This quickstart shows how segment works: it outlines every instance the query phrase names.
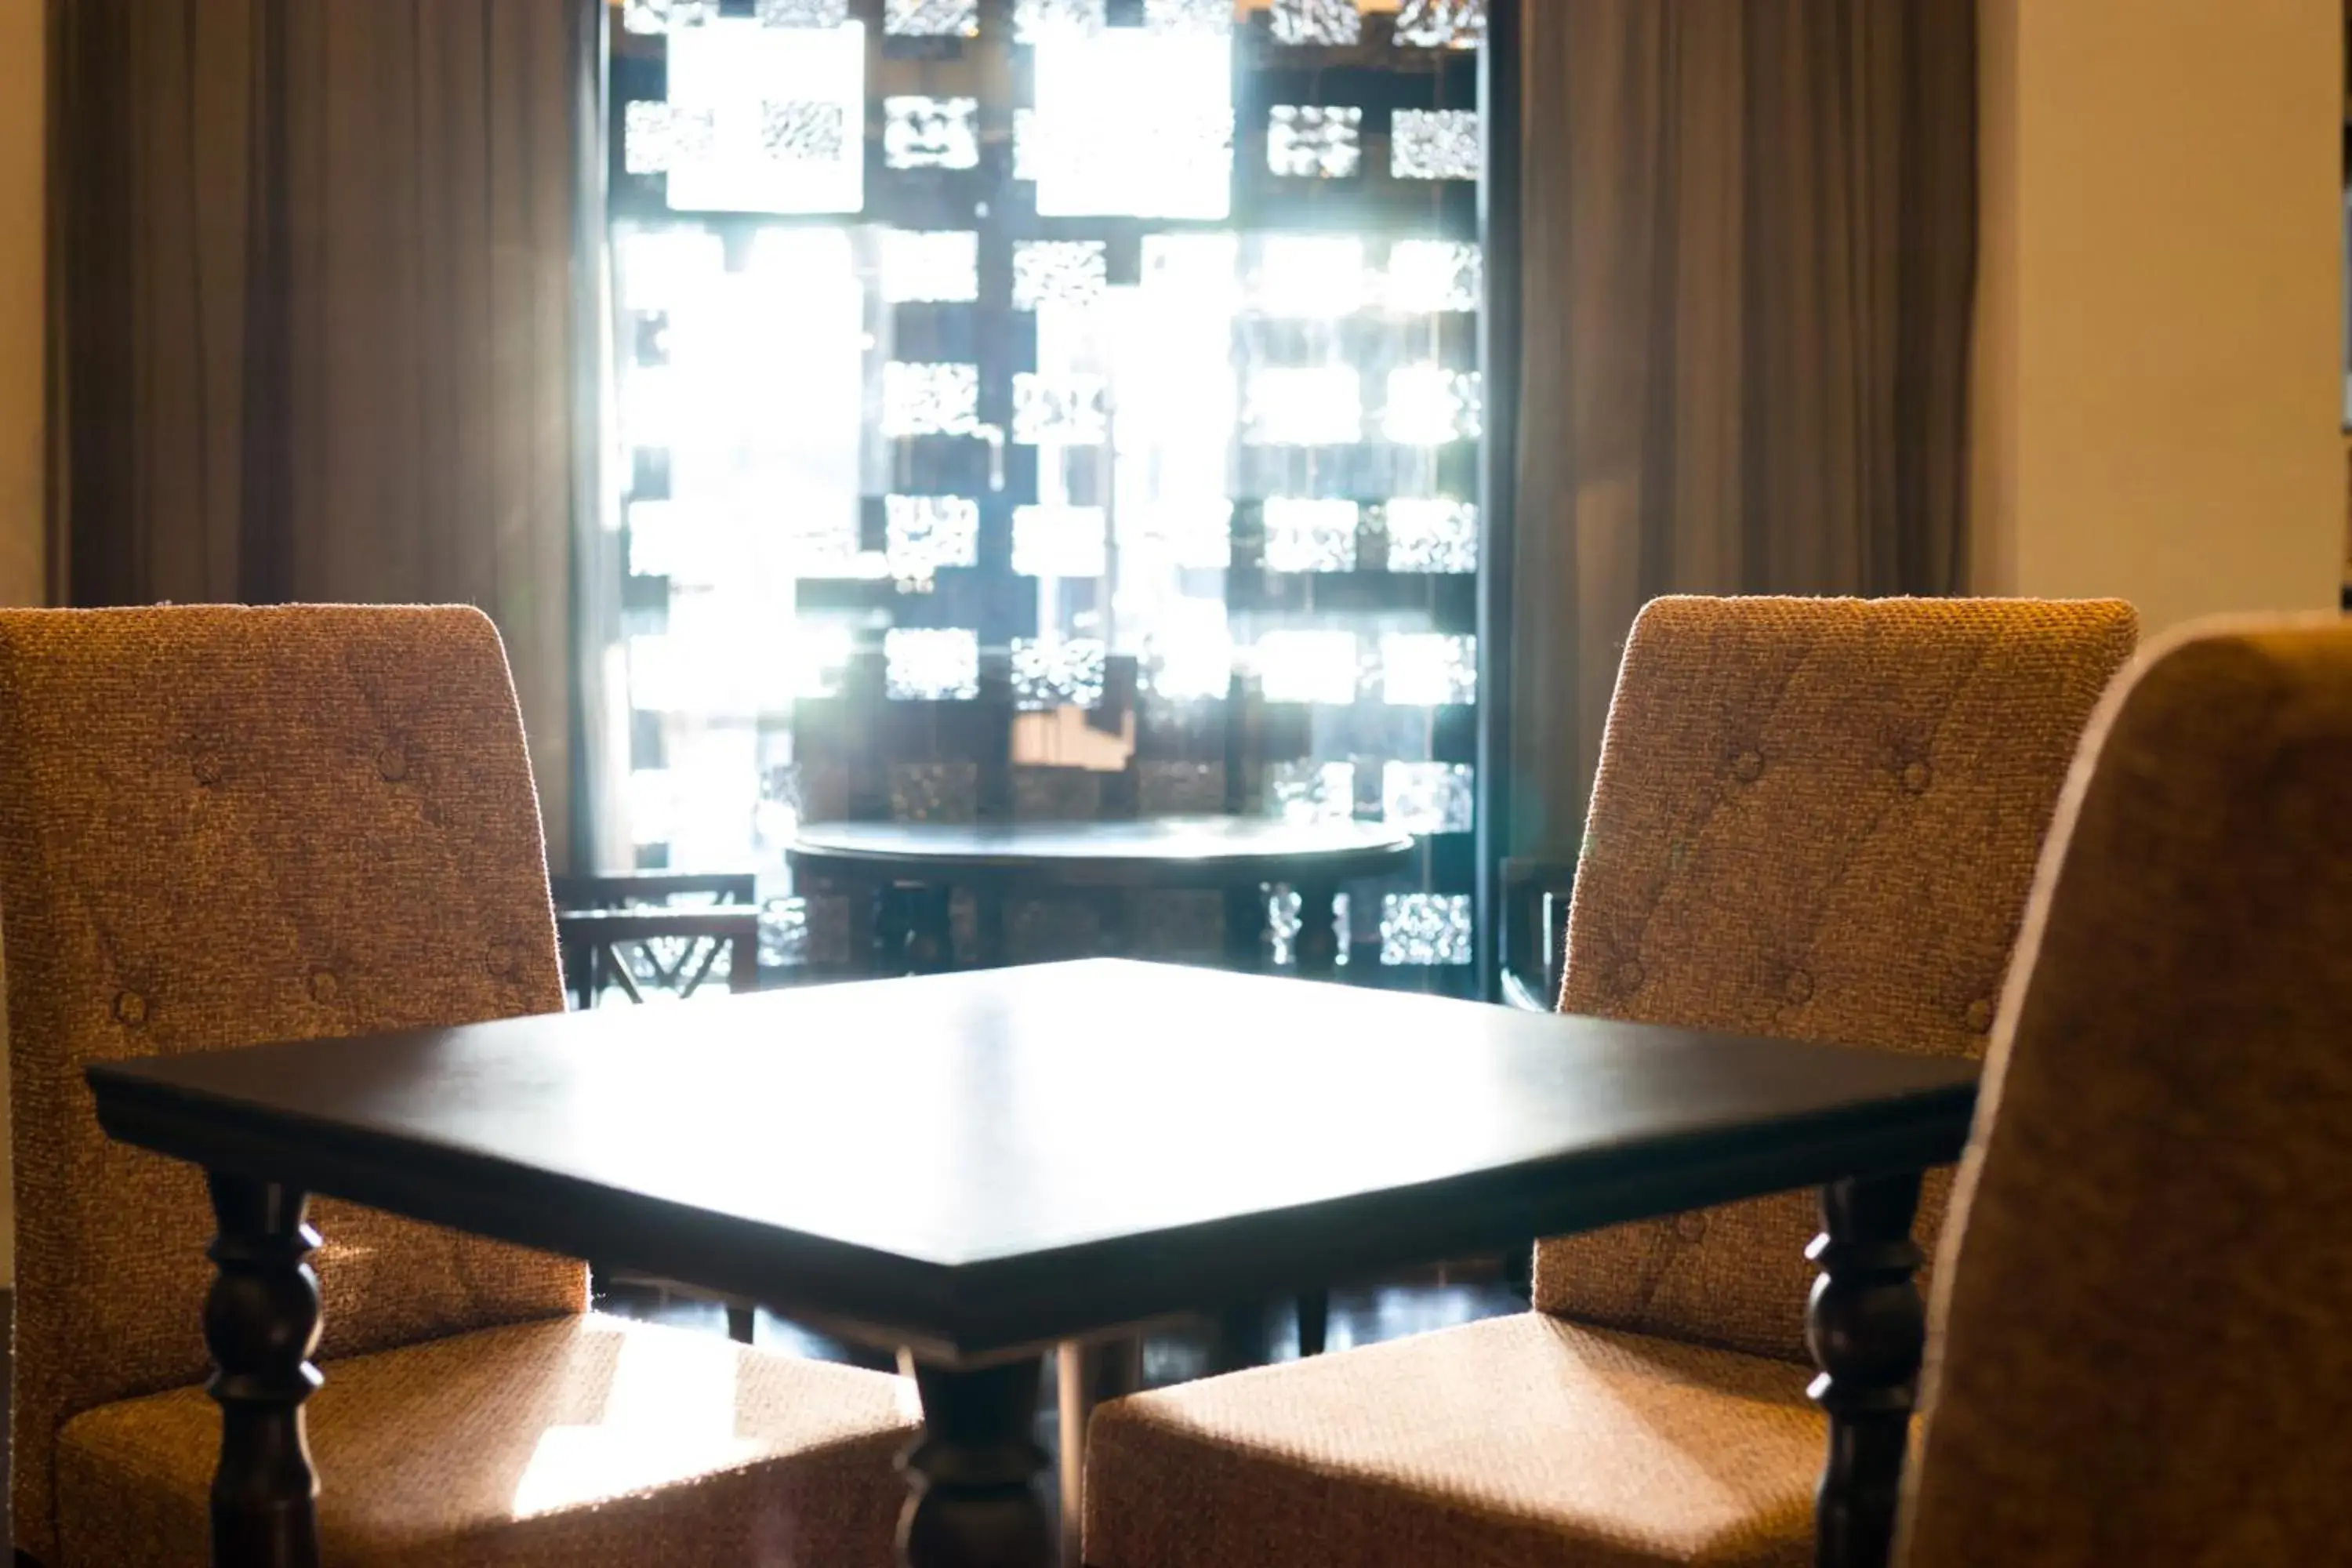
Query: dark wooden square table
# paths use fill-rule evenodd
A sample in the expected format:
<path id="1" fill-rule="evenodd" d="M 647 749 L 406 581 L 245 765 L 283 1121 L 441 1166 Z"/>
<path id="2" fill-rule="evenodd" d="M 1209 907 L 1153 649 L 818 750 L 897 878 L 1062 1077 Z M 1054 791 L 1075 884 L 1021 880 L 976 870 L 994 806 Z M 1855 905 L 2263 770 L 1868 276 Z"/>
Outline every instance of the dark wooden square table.
<path id="1" fill-rule="evenodd" d="M 313 1563 L 312 1478 L 299 1436 L 317 1300 L 303 1279 L 302 1205 L 311 1192 L 720 1290 L 911 1354 L 928 1430 L 910 1452 L 906 1558 L 918 1568 L 1049 1562 L 1051 1531 L 1033 1483 L 1043 1457 L 1029 1437 L 1043 1352 L 1051 1343 L 1373 1270 L 1797 1186 L 1827 1187 L 1812 1328 L 1833 1435 L 1823 1503 L 1825 1560 L 1866 1561 L 1890 1514 L 1921 1344 L 1909 1226 L 1920 1170 L 1959 1154 L 1976 1096 L 1973 1064 L 1526 1013 L 1438 999 L 1138 963 L 1096 962 L 824 987 L 674 1008 L 622 1009 L 91 1066 L 100 1120 L 111 1135 L 206 1167 L 221 1233 L 214 1253 L 240 1286 L 215 1297 L 226 1437 L 215 1510 L 216 1563 Z"/>

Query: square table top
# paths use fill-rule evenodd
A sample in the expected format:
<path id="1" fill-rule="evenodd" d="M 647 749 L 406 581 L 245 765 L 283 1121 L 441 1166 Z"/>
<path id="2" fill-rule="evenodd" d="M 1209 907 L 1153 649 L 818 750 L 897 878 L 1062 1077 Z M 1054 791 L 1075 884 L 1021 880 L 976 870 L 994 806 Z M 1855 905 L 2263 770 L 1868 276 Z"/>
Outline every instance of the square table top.
<path id="1" fill-rule="evenodd" d="M 977 1362 L 1059 1338 L 1379 1268 L 1837 1178 L 1920 1168 L 1958 1156 L 1975 1100 L 1976 1063 L 1508 1010 L 1479 1004 L 1160 964 L 1087 961 L 96 1064 L 87 1072 L 111 1135 L 166 1153 L 456 1226 L 726 1290 L 946 1362 Z"/>

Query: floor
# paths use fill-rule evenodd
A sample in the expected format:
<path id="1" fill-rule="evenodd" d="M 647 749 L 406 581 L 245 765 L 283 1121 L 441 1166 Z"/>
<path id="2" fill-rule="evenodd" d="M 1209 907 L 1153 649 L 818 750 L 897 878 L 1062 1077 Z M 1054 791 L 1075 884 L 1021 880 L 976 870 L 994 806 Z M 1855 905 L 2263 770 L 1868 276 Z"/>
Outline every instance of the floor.
<path id="1" fill-rule="evenodd" d="M 1435 1271 L 1409 1282 L 1333 1289 L 1327 1341 L 1331 1352 L 1526 1310 L 1526 1287 L 1492 1264 Z M 647 1289 L 632 1288 L 599 1292 L 598 1308 L 620 1315 L 726 1332 L 725 1310 L 720 1305 Z M 1146 1341 L 1143 1370 L 1146 1385 L 1158 1386 L 1199 1377 L 1208 1370 L 1212 1343 L 1205 1325 L 1199 1329 L 1158 1334 Z M 755 1321 L 755 1342 L 767 1350 L 887 1369 L 890 1357 L 846 1345 L 761 1311 Z M 1269 1306 L 1265 1321 L 1266 1359 L 1295 1359 L 1297 1352 L 1296 1326 L 1289 1307 Z M 1051 1456 L 1058 1451 L 1053 1368 L 1049 1358 L 1039 1405 L 1037 1437 Z M 0 1344 L 8 1342 L 14 1296 L 0 1289 Z M 0 1403 L 9 1397 L 14 1363 L 0 1355 Z M 0 1501 L 7 1496 L 6 1451 L 0 1444 Z M 1055 1468 L 1048 1465 L 1045 1483 L 1049 1495 L 1055 1491 Z"/>

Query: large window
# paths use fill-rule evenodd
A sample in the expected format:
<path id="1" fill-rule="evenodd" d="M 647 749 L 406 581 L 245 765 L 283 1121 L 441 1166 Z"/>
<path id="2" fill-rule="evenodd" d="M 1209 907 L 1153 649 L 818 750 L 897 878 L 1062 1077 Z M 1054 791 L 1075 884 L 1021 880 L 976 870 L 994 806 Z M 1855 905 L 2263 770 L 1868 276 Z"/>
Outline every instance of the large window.
<path id="1" fill-rule="evenodd" d="M 1224 0 L 627 0 L 614 38 L 614 256 L 618 306 L 633 836 L 645 866 L 761 869 L 776 879 L 763 963 L 824 971 L 850 958 L 851 914 L 784 887 L 780 850 L 799 818 L 1081 819 L 1226 810 L 1386 819 L 1421 836 L 1420 868 L 1344 910 L 1346 957 L 1392 984 L 1471 990 L 1481 441 L 1478 61 L 1484 0 L 1276 0 L 1236 6 Z M 1222 902 L 1162 895 L 1134 913 L 1141 945 L 1177 952 L 1222 947 Z M 1082 910 L 1012 909 L 1004 945 L 1022 959 L 1085 951 L 1101 924 Z M 1276 946 L 1286 946 L 1285 890 L 1275 889 Z"/>

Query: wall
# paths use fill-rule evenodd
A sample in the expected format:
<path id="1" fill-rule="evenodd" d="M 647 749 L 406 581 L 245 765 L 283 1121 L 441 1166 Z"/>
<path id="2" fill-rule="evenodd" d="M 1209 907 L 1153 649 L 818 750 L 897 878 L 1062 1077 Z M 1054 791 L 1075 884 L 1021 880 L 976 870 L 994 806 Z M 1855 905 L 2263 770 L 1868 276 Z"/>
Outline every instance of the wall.
<path id="1" fill-rule="evenodd" d="M 2057 595 L 2119 595 L 2137 601 L 2150 629 L 2217 610 L 2326 608 L 2336 604 L 2345 552 L 2346 461 L 2340 434 L 2342 11 L 2334 0 L 1984 0 L 1980 15 L 1983 214 L 1975 393 L 1973 552 L 1978 590 Z"/>
<path id="2" fill-rule="evenodd" d="M 39 604 L 44 596 L 45 305 L 44 222 L 45 98 L 44 0 L 0 0 L 0 605 Z M 6 1078 L 0 1073 L 0 1287 L 13 1281 L 13 1200 L 6 1176 L 7 1121 Z"/>

